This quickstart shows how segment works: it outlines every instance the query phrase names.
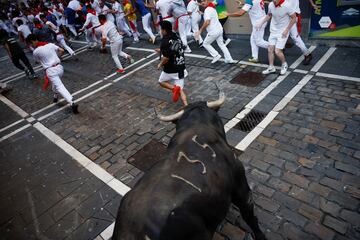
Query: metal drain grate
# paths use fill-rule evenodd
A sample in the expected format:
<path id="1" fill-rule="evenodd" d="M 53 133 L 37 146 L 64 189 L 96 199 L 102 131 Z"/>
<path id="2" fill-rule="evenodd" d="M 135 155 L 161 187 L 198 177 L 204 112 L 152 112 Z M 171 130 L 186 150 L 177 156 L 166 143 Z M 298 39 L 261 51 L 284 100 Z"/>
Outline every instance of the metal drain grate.
<path id="1" fill-rule="evenodd" d="M 251 87 L 255 87 L 256 86 L 265 79 L 265 76 L 263 74 L 256 72 L 246 71 L 242 71 L 231 80 L 230 83 L 234 84 L 238 84 Z"/>
<path id="2" fill-rule="evenodd" d="M 128 159 L 127 162 L 144 172 L 145 172 L 151 169 L 154 165 L 160 161 L 162 156 L 165 154 L 166 150 L 167 147 L 165 145 L 154 140 L 152 140 L 137 152 Z"/>
<path id="3" fill-rule="evenodd" d="M 263 120 L 266 115 L 267 114 L 256 110 L 253 110 L 243 118 L 234 128 L 238 129 L 244 132 L 249 132 L 253 129 Z"/>

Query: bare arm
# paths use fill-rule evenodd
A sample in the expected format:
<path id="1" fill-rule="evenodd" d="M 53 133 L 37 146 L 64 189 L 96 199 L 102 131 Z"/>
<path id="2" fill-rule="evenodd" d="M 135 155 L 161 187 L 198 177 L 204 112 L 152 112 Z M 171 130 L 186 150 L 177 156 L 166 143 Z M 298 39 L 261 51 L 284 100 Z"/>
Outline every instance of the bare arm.
<path id="1" fill-rule="evenodd" d="M 107 39 L 103 37 L 101 40 L 102 42 L 102 48 L 104 49 L 106 45 Z"/>
<path id="2" fill-rule="evenodd" d="M 272 15 L 271 13 L 268 13 L 263 19 L 256 27 L 256 29 L 260 29 L 262 27 L 264 23 L 269 21 L 271 19 Z"/>
<path id="3" fill-rule="evenodd" d="M 162 57 L 161 61 L 160 62 L 157 67 L 158 70 L 163 66 L 168 63 L 169 59 L 168 57 Z"/>
<path id="4" fill-rule="evenodd" d="M 243 16 L 246 12 L 245 10 L 241 9 L 242 10 L 232 13 L 227 13 L 227 16 L 232 17 L 239 17 Z"/>
<path id="5" fill-rule="evenodd" d="M 316 4 L 315 4 L 313 0 L 308 0 L 310 4 L 313 8 L 315 10 L 318 8 Z"/>
<path id="6" fill-rule="evenodd" d="M 58 50 L 59 57 L 63 56 L 64 52 L 65 52 L 64 49 L 59 47 Z"/>
<path id="7" fill-rule="evenodd" d="M 198 33 L 199 33 L 199 36 L 210 24 L 210 19 L 209 19 L 205 21 L 200 29 Z"/>
<path id="8" fill-rule="evenodd" d="M 282 34 L 282 37 L 285 38 L 288 36 L 290 30 L 296 22 L 296 15 L 294 12 L 291 16 L 290 14 L 291 19 L 289 24 L 285 30 Z"/>

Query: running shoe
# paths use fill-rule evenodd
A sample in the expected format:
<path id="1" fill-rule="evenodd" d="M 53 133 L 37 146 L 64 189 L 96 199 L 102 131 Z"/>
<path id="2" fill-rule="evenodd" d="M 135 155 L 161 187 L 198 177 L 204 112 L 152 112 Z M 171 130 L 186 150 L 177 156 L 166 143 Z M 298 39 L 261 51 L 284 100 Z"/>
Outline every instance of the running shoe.
<path id="1" fill-rule="evenodd" d="M 286 74 L 286 73 L 288 69 L 288 65 L 289 64 L 285 63 L 281 66 L 281 69 L 280 74 L 282 75 Z"/>
<path id="2" fill-rule="evenodd" d="M 179 100 L 181 88 L 180 87 L 175 85 L 172 91 L 173 91 L 173 96 L 172 98 L 173 102 L 177 102 Z"/>
<path id="3" fill-rule="evenodd" d="M 221 59 L 221 55 L 216 55 L 218 56 L 214 57 L 211 63 L 213 64 L 220 60 Z"/>
<path id="4" fill-rule="evenodd" d="M 123 69 L 119 69 L 115 71 L 119 73 L 124 73 L 126 71 Z"/>
<path id="5" fill-rule="evenodd" d="M 192 52 L 190 48 L 189 47 L 188 45 L 184 51 L 186 53 L 191 53 Z"/>
<path id="6" fill-rule="evenodd" d="M 232 64 L 234 64 L 238 62 L 234 60 L 233 60 L 225 60 L 225 63 Z"/>
<path id="7" fill-rule="evenodd" d="M 309 65 L 312 59 L 313 58 L 311 53 L 306 56 L 305 57 L 304 62 L 303 60 L 303 65 Z"/>
<path id="8" fill-rule="evenodd" d="M 253 58 L 248 59 L 249 62 L 254 63 L 259 63 L 259 60 L 257 58 L 251 57 Z"/>
<path id="9" fill-rule="evenodd" d="M 266 70 L 262 71 L 262 74 L 267 75 L 273 73 L 277 72 L 276 71 L 275 67 L 273 66 L 269 66 Z"/>
<path id="10" fill-rule="evenodd" d="M 224 42 L 225 46 L 227 46 L 231 41 L 231 39 L 229 38 Z"/>

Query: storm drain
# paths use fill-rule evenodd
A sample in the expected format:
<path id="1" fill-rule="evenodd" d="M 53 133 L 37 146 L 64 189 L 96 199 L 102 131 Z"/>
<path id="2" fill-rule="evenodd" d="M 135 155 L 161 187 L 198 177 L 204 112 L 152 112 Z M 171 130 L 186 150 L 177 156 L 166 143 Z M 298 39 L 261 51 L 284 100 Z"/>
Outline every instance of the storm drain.
<path id="1" fill-rule="evenodd" d="M 266 115 L 267 114 L 256 110 L 253 110 L 243 118 L 234 128 L 235 128 L 244 132 L 249 132 L 253 129 L 265 118 Z"/>
<path id="2" fill-rule="evenodd" d="M 249 71 L 245 71 L 241 72 L 233 78 L 230 82 L 232 84 L 238 84 L 250 87 L 254 87 L 256 86 L 265 79 L 265 76 L 263 74 L 255 72 Z"/>
<path id="3" fill-rule="evenodd" d="M 137 152 L 128 159 L 127 162 L 132 165 L 144 172 L 146 172 L 151 169 L 154 165 L 160 161 L 165 154 L 166 150 L 167 147 L 165 145 L 154 140 L 152 140 Z"/>

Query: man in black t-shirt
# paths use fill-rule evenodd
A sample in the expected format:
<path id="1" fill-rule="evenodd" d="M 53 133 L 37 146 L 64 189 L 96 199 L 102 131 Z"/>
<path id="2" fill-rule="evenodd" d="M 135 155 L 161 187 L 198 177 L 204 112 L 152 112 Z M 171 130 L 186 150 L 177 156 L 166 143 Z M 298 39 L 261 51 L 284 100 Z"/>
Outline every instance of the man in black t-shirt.
<path id="1" fill-rule="evenodd" d="M 30 63 L 23 50 L 20 46 L 15 38 L 11 37 L 9 37 L 7 32 L 5 30 L 1 29 L 0 30 L 0 44 L 4 46 L 7 51 L 9 56 L 13 63 L 15 67 L 25 72 L 26 75 L 32 79 L 37 78 L 37 77 Z M 26 68 L 20 63 L 20 59 L 26 67 Z"/>
<path id="2" fill-rule="evenodd" d="M 162 56 L 161 61 L 158 65 L 158 70 L 163 69 L 159 79 L 160 86 L 173 92 L 173 101 L 177 102 L 179 98 L 180 96 L 185 107 L 187 104 L 187 98 L 183 90 L 184 86 L 184 79 L 188 74 L 185 67 L 184 49 L 180 39 L 172 30 L 172 24 L 167 21 L 160 22 L 162 39 L 159 52 Z"/>

